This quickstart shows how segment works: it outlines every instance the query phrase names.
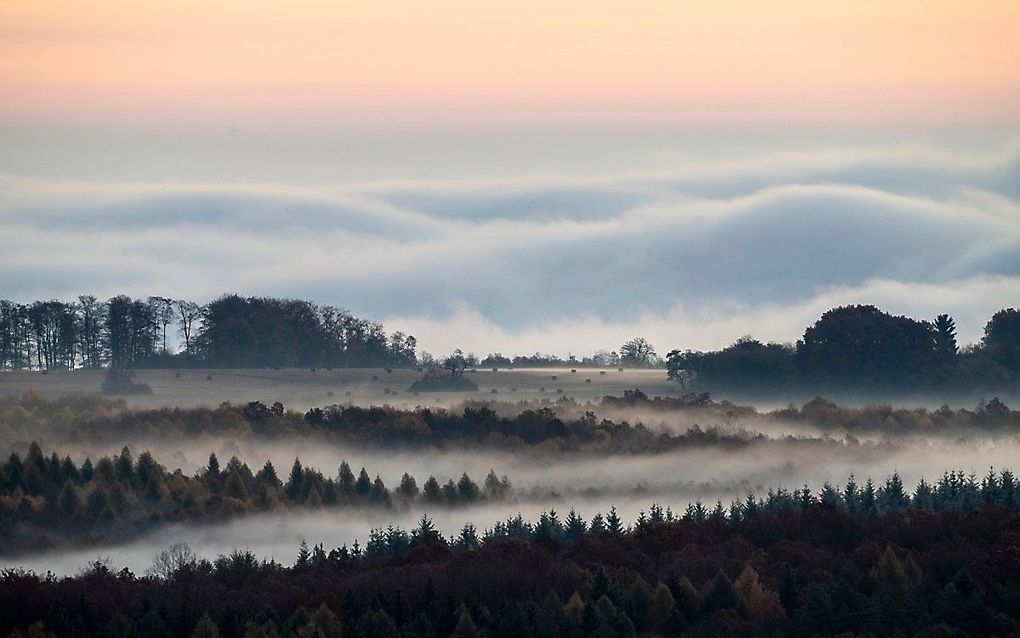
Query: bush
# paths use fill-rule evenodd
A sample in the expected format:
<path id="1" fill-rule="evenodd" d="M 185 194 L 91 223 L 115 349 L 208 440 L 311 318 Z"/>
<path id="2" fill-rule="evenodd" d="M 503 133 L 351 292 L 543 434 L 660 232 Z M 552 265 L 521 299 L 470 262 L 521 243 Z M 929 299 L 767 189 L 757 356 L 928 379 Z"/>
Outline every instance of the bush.
<path id="1" fill-rule="evenodd" d="M 114 395 L 147 394 L 152 394 L 152 389 L 148 384 L 136 382 L 134 372 L 130 370 L 111 367 L 107 370 L 102 388 L 103 393 Z"/>
<path id="2" fill-rule="evenodd" d="M 425 391 L 452 392 L 463 391 L 477 391 L 478 387 L 476 383 L 462 376 L 454 377 L 446 374 L 441 370 L 437 368 L 429 368 L 425 373 L 422 378 L 412 383 L 407 389 L 412 392 Z"/>

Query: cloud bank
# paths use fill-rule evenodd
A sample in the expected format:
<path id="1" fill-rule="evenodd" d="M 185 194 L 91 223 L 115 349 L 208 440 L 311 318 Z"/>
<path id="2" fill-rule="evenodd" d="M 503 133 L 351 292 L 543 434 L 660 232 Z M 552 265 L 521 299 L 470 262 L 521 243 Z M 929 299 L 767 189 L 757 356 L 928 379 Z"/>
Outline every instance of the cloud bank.
<path id="1" fill-rule="evenodd" d="M 715 348 L 747 333 L 769 340 L 792 340 L 824 309 L 842 303 L 875 303 L 895 312 L 927 317 L 943 311 L 955 314 L 963 341 L 975 341 L 991 311 L 1020 302 L 1020 144 L 1013 142 L 986 153 L 958 153 L 932 146 L 835 147 L 735 158 L 669 157 L 655 169 L 582 176 L 543 174 L 467 180 L 378 181 L 307 186 L 246 182 L 110 182 L 43 179 L 0 173 L 0 236 L 7 238 L 0 260 L 1 296 L 23 300 L 80 294 L 157 294 L 205 299 L 226 291 L 299 297 L 341 305 L 417 335 L 424 349 L 441 352 L 457 346 L 478 351 L 582 353 L 618 346 L 622 340 L 643 333 L 663 351 L 672 347 Z"/>

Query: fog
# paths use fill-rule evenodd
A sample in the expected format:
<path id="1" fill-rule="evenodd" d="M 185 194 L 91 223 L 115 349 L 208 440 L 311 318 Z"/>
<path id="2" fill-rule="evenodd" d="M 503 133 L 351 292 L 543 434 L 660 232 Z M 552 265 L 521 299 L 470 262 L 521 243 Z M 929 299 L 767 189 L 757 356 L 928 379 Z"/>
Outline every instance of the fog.
<path id="1" fill-rule="evenodd" d="M 548 455 L 530 450 L 478 452 L 426 450 L 397 452 L 363 449 L 310 439 L 277 441 L 271 444 L 248 440 L 200 439 L 183 444 L 152 446 L 158 461 L 195 473 L 212 450 L 222 458 L 234 453 L 254 467 L 271 459 L 283 477 L 295 457 L 331 476 L 343 458 L 357 471 L 362 465 L 394 487 L 405 470 L 422 482 L 431 473 L 441 480 L 459 477 L 463 471 L 480 481 L 490 468 L 509 476 L 514 486 L 514 500 L 460 508 L 436 507 L 427 511 L 443 534 L 454 534 L 468 521 L 482 529 L 519 512 L 530 520 L 552 508 L 564 515 L 572 507 L 588 518 L 613 506 L 630 522 L 654 501 L 680 512 L 692 501 L 713 502 L 744 498 L 749 491 L 763 496 L 771 487 L 795 488 L 807 483 L 816 493 L 827 480 L 841 485 L 852 471 L 862 484 L 869 476 L 879 483 L 896 470 L 910 490 L 920 478 L 937 479 L 948 468 L 983 475 L 990 467 L 1007 468 L 1020 456 L 1020 439 L 1014 437 L 996 440 L 957 441 L 917 438 L 899 442 L 862 442 L 834 439 L 767 439 L 735 449 L 699 447 L 651 455 L 557 456 L 554 463 Z M 111 567 L 144 571 L 157 551 L 174 542 L 186 541 L 199 554 L 208 558 L 237 549 L 251 549 L 257 556 L 291 564 L 301 539 L 331 547 L 365 541 L 370 528 L 394 524 L 411 529 L 425 510 L 416 505 L 408 510 L 353 509 L 254 515 L 221 524 L 165 527 L 125 544 L 50 551 L 30 556 L 0 557 L 0 566 L 21 566 L 38 572 L 73 573 L 98 557 L 109 557 Z"/>

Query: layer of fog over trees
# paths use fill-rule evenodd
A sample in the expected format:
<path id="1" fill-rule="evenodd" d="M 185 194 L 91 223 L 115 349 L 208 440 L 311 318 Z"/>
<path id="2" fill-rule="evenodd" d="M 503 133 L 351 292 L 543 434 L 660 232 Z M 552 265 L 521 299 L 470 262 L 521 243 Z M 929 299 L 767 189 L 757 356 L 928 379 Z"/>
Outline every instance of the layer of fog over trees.
<path id="1" fill-rule="evenodd" d="M 845 306 L 828 311 L 793 344 L 762 343 L 748 337 L 716 352 L 698 352 L 636 338 L 613 350 L 582 357 L 455 353 L 436 358 L 419 350 L 415 338 L 335 308 L 303 301 L 226 295 L 205 305 L 185 300 L 80 297 L 76 302 L 0 303 L 0 565 L 67 576 L 99 558 L 112 569 L 144 574 L 160 551 L 183 540 L 199 556 L 212 560 L 240 549 L 290 566 L 304 541 L 321 557 L 332 549 L 378 547 L 419 525 L 425 513 L 451 548 L 496 542 L 513 526 L 526 541 L 541 540 L 550 519 L 598 526 L 607 518 L 639 531 L 649 520 L 710 521 L 712 511 L 732 522 L 757 501 L 772 507 L 834 508 L 851 516 L 888 517 L 913 509 L 948 515 L 991 505 L 1012 508 L 1015 461 L 1020 457 L 1020 412 L 1014 410 L 1020 372 L 1020 312 L 1006 308 L 990 318 L 979 344 L 958 345 L 953 319 L 945 314 L 928 320 L 892 316 L 872 306 Z M 563 531 L 555 542 L 570 546 Z"/>
<path id="2" fill-rule="evenodd" d="M 852 473 L 862 485 L 871 477 L 878 486 L 895 472 L 910 491 L 923 479 L 936 482 L 946 471 L 959 470 L 980 480 L 990 468 L 1010 469 L 1020 453 L 1020 413 L 995 399 L 964 409 L 845 408 L 819 398 L 800 407 L 763 411 L 698 394 L 653 398 L 636 389 L 595 403 L 566 398 L 527 402 L 472 400 L 453 408 L 364 408 L 349 404 L 298 411 L 264 402 L 178 410 L 131 410 L 120 400 L 85 396 L 48 400 L 32 394 L 0 401 L 0 444 L 5 452 L 28 460 L 35 440 L 46 460 L 45 477 L 57 472 L 49 487 L 31 490 L 6 483 L 3 504 L 5 523 L 23 531 L 32 510 L 37 522 L 68 515 L 66 538 L 58 525 L 36 529 L 39 551 L 24 546 L 8 549 L 2 563 L 70 574 L 98 555 L 108 556 L 114 566 L 143 571 L 157 551 L 182 537 L 207 558 L 242 547 L 285 562 L 302 539 L 331 546 L 366 542 L 371 529 L 392 524 L 408 528 L 426 511 L 443 534 L 456 534 L 467 522 L 483 528 L 518 512 L 531 520 L 552 509 L 565 515 L 572 507 L 588 518 L 615 508 L 624 521 L 633 522 L 655 502 L 680 513 L 690 503 L 712 504 L 807 485 L 816 493 L 828 482 L 842 486 Z M 211 492 L 172 516 L 162 507 L 153 519 L 141 485 L 123 500 L 140 509 L 112 516 L 104 504 L 116 498 L 92 499 L 96 484 L 68 482 L 67 465 L 99 467 L 101 457 L 120 458 L 126 453 L 137 465 L 143 456 L 166 469 L 169 484 L 178 467 L 182 478 L 208 476 L 211 453 L 223 469 Z M 388 495 L 384 505 L 372 495 L 352 504 L 329 494 L 328 487 L 264 504 L 258 501 L 257 487 L 239 489 L 230 469 L 240 464 L 253 476 L 269 461 L 282 484 L 288 481 L 296 459 L 307 470 L 336 481 L 343 461 L 356 476 L 364 467 L 375 491 L 380 482 Z M 465 475 L 477 488 L 476 498 L 404 499 L 397 497 L 407 474 L 421 491 L 432 476 L 440 489 L 451 483 L 458 488 Z M 488 475 L 505 480 L 508 488 L 495 499 Z M 242 506 L 223 499 L 239 492 L 247 495 Z"/>

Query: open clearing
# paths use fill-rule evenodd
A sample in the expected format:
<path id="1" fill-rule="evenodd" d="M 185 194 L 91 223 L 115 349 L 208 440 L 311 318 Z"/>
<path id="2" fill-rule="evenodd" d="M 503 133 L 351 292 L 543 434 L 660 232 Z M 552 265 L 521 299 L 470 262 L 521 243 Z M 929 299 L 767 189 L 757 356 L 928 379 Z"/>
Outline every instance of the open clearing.
<path id="1" fill-rule="evenodd" d="M 660 369 L 607 369 L 603 375 L 598 369 L 548 369 L 478 370 L 464 374 L 480 387 L 477 392 L 426 392 L 415 396 L 406 388 L 422 374 L 412 369 L 395 369 L 389 373 L 382 369 L 280 369 L 197 369 L 172 370 L 136 370 L 136 379 L 152 387 L 153 394 L 121 396 L 131 408 L 215 406 L 225 401 L 236 403 L 257 400 L 269 403 L 279 401 L 289 408 L 302 410 L 317 406 L 349 402 L 361 405 L 387 404 L 402 407 L 422 405 L 451 405 L 471 398 L 509 400 L 556 399 L 564 395 L 580 401 L 596 401 L 605 395 L 622 395 L 624 390 L 638 388 L 649 394 L 671 395 L 683 393 L 683 389 L 667 381 L 665 371 Z M 46 373 L 28 371 L 0 372 L 0 396 L 17 395 L 32 390 L 47 398 L 79 393 L 99 393 L 105 371 L 81 369 L 68 372 L 51 371 Z"/>

